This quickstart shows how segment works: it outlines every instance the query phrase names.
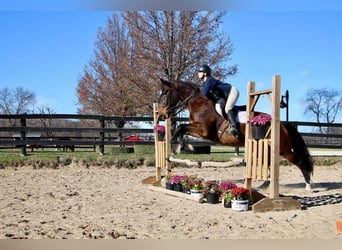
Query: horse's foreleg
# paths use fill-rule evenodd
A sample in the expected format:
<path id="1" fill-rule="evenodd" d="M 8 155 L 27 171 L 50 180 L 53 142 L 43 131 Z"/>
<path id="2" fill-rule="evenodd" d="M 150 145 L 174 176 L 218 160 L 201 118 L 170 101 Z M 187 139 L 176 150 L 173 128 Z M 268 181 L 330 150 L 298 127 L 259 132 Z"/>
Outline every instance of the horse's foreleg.
<path id="1" fill-rule="evenodd" d="M 171 138 L 171 143 L 173 146 L 173 152 L 176 154 L 180 154 L 183 143 L 184 129 L 184 124 L 180 124 L 176 129 Z"/>
<path id="2" fill-rule="evenodd" d="M 173 148 L 174 153 L 179 154 L 183 145 L 183 137 L 185 134 L 197 137 L 202 137 L 197 133 L 199 133 L 198 130 L 202 131 L 200 124 L 180 124 L 176 129 L 172 136 L 171 141 L 172 144 L 174 149 Z M 190 151 L 194 151 L 193 150 L 192 146 L 188 145 Z"/>

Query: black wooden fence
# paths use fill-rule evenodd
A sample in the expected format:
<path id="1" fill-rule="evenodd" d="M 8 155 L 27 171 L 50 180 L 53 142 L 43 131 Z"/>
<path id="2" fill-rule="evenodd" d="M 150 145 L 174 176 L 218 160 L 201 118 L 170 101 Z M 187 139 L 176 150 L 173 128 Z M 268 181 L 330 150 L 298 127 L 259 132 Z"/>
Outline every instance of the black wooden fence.
<path id="1" fill-rule="evenodd" d="M 100 154 L 103 154 L 105 145 L 121 145 L 144 144 L 154 144 L 153 127 L 153 117 L 131 117 L 111 116 L 89 115 L 57 114 L 23 114 L 21 115 L 0 115 L 0 148 L 21 148 L 21 154 L 26 155 L 26 148 L 35 146 L 44 147 L 60 147 L 73 149 L 75 148 L 90 147 L 94 148 L 98 145 Z M 342 124 L 334 124 L 303 122 L 290 122 L 300 130 L 301 127 L 311 127 L 314 132 L 300 132 L 309 147 L 336 148 L 341 148 L 342 142 Z M 117 128 L 113 124 L 121 121 L 129 122 L 147 122 L 147 128 L 131 127 L 133 128 Z M 125 136 L 138 135 L 145 139 L 142 141 L 131 141 L 125 140 Z M 323 134 L 314 129 L 319 127 L 332 128 L 330 134 Z M 172 122 L 186 122 L 188 118 L 173 118 Z M 205 141 L 207 145 L 212 143 Z"/>

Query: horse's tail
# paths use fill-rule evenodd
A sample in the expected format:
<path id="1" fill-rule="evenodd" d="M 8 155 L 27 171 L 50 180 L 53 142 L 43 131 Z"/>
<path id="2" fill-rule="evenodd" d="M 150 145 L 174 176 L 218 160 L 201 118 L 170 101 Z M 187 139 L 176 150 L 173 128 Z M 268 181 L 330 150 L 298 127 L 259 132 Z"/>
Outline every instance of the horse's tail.
<path id="1" fill-rule="evenodd" d="M 310 183 L 310 176 L 312 176 L 314 168 L 313 160 L 311 155 L 302 137 L 299 133 L 296 128 L 289 123 L 283 123 L 283 124 L 287 130 L 291 138 L 291 144 L 293 152 L 295 155 L 296 160 L 295 164 L 299 166 L 302 171 L 304 175 L 304 177 L 307 183 Z"/>

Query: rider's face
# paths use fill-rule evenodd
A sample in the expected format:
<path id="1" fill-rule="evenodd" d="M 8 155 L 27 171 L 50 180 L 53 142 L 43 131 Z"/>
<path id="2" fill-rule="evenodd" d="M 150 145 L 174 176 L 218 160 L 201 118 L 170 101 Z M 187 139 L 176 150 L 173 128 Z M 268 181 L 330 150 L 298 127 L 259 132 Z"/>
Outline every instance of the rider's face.
<path id="1" fill-rule="evenodd" d="M 203 79 L 205 77 L 205 73 L 203 72 L 198 72 L 198 77 L 199 79 Z"/>

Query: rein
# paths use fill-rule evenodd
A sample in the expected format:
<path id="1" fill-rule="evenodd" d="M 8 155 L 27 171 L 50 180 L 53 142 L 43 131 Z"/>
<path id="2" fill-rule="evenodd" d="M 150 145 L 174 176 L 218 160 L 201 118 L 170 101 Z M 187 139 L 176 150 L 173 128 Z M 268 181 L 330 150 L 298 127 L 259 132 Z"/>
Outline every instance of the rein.
<path id="1" fill-rule="evenodd" d="M 179 101 L 174 107 L 170 107 L 169 102 L 170 104 L 170 100 L 171 92 L 170 90 L 167 100 L 167 104 L 168 108 L 167 107 L 168 112 L 174 116 L 178 114 L 184 110 L 187 105 L 188 101 L 196 94 L 193 90 L 191 95 L 190 95 L 182 101 Z"/>

